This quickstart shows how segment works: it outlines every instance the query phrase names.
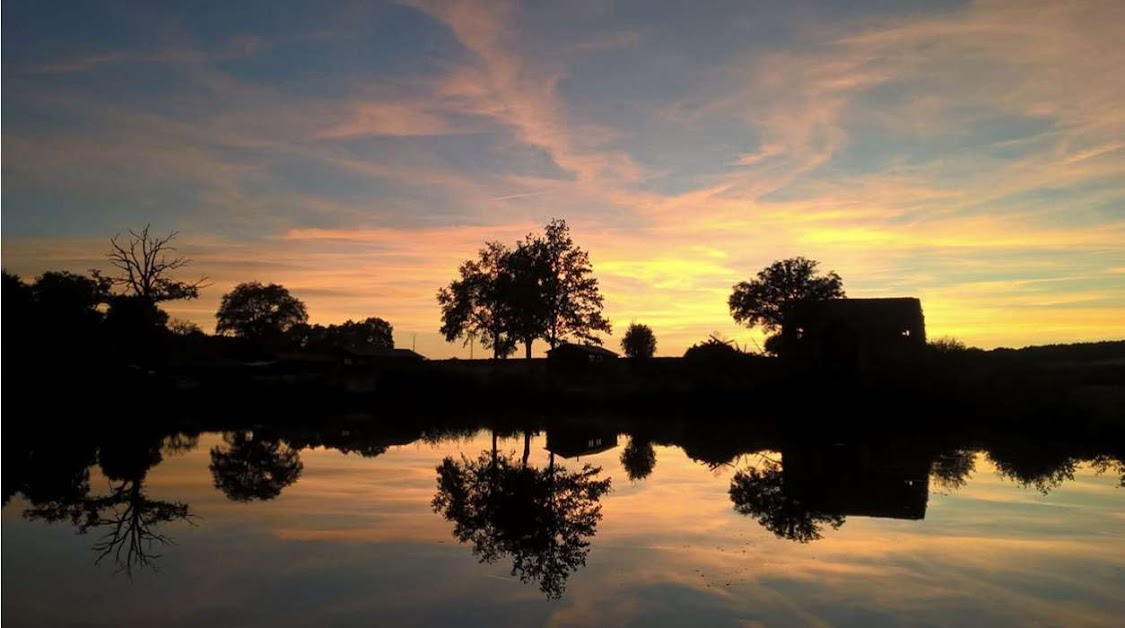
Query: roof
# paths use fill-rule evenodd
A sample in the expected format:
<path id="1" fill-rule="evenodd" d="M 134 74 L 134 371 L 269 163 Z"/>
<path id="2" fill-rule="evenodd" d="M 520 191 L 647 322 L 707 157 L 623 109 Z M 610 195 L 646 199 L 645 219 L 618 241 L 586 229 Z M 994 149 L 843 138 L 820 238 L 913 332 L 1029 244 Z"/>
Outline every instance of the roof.
<path id="1" fill-rule="evenodd" d="M 899 322 L 912 322 L 922 319 L 922 310 L 920 300 L 912 297 L 897 298 L 837 299 L 800 303 L 794 308 L 794 321 L 800 325 L 815 321 L 846 319 L 853 321 L 862 321 L 873 324 L 892 321 Z"/>
<path id="2" fill-rule="evenodd" d="M 345 354 L 355 356 L 424 360 L 423 356 L 409 349 L 391 348 L 367 345 L 366 346 L 350 347 L 346 347 L 340 350 Z"/>
<path id="3" fill-rule="evenodd" d="M 591 345 L 570 343 L 564 342 L 547 352 L 548 356 L 557 351 L 568 352 L 574 352 L 579 351 L 591 355 L 607 358 L 618 358 L 619 354 L 599 346 Z"/>

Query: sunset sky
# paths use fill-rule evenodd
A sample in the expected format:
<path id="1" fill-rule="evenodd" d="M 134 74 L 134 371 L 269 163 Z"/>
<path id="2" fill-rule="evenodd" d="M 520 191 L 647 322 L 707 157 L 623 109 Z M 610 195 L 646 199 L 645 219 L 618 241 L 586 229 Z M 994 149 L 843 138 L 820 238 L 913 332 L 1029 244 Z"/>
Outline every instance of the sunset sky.
<path id="1" fill-rule="evenodd" d="M 486 240 L 514 241 L 554 217 L 566 218 L 579 245 L 589 250 L 616 333 L 606 341 L 614 349 L 630 320 L 653 326 L 660 354 L 675 355 L 715 331 L 753 347 L 761 335 L 735 326 L 725 303 L 733 285 L 776 259 L 802 254 L 841 274 L 849 296 L 920 296 L 930 337 L 951 335 L 983 348 L 1125 337 L 1125 2 L 702 2 L 658 1 L 317 3 L 269 1 L 211 2 L 4 3 L 2 265 L 28 279 L 48 269 L 102 269 L 109 237 L 132 226 L 179 231 L 180 252 L 194 259 L 189 276 L 206 274 L 214 281 L 198 301 L 167 304 L 171 314 L 212 329 L 220 295 L 242 280 L 282 283 L 307 304 L 313 323 L 380 315 L 395 326 L 397 343 L 432 357 L 468 356 L 468 349 L 442 341 L 435 293 Z"/>

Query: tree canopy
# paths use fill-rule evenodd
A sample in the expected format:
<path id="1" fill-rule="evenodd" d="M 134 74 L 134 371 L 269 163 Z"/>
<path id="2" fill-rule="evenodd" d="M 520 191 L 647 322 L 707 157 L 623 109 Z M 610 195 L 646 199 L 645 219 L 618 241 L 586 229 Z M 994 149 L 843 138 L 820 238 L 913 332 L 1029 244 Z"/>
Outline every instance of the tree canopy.
<path id="1" fill-rule="evenodd" d="M 511 250 L 500 242 L 487 242 L 479 252 L 477 259 L 465 261 L 459 268 L 459 278 L 438 291 L 437 298 L 442 310 L 442 324 L 440 331 L 447 341 L 463 339 L 466 344 L 478 338 L 484 347 L 492 349 L 494 358 L 505 357 L 515 351 L 515 341 L 507 329 L 508 301 L 505 296 L 508 280 L 508 258 Z"/>
<path id="2" fill-rule="evenodd" d="M 340 324 L 333 324 L 326 326 L 303 323 L 294 325 L 287 334 L 293 344 L 300 348 L 319 351 L 335 349 L 384 348 L 394 348 L 393 326 L 385 320 L 377 317 L 370 317 L 360 321 L 348 320 Z"/>
<path id="3" fill-rule="evenodd" d="M 794 307 L 801 302 L 845 298 L 841 277 L 832 271 L 822 275 L 817 273 L 818 262 L 800 256 L 775 262 L 758 273 L 755 279 L 736 284 L 728 301 L 731 314 L 735 321 L 748 327 L 762 327 L 766 332 L 776 333 L 783 330 L 787 317 L 791 316 Z M 777 342 L 771 346 L 778 350 Z"/>
<path id="4" fill-rule="evenodd" d="M 494 358 L 509 355 L 518 343 L 523 343 L 527 357 L 531 356 L 532 343 L 537 339 L 543 339 L 553 348 L 569 336 L 594 344 L 602 344 L 597 332 L 611 332 L 610 323 L 602 316 L 603 300 L 587 253 L 575 245 L 564 220 L 556 219 L 547 224 L 542 235 L 529 234 L 512 249 L 499 242 L 488 242 L 480 251 L 477 259 L 464 262 L 459 269 L 459 278 L 440 290 L 437 297 L 442 309 L 442 333 L 448 341 L 480 339 L 483 345 L 493 349 Z"/>
<path id="5" fill-rule="evenodd" d="M 825 524 L 836 530 L 846 521 L 842 515 L 814 510 L 802 501 L 791 495 L 786 486 L 781 466 L 775 463 L 770 463 L 761 468 L 750 468 L 737 472 L 732 479 L 729 492 L 735 510 L 741 514 L 754 517 L 760 524 L 780 538 L 805 543 L 822 538 L 821 532 Z"/>
<path id="6" fill-rule="evenodd" d="M 225 448 L 215 447 L 210 451 L 211 461 L 210 468 L 216 488 L 220 489 L 231 501 L 246 502 L 254 500 L 266 501 L 279 496 L 283 489 L 294 483 L 304 469 L 298 452 L 288 445 L 275 439 L 265 438 L 257 434 L 249 435 L 243 431 L 224 435 Z"/>
<path id="7" fill-rule="evenodd" d="M 216 314 L 217 319 L 216 332 L 220 334 L 231 334 L 260 341 L 277 339 L 295 325 L 306 323 L 308 316 L 304 303 L 294 297 L 281 285 L 250 282 L 239 284 L 230 292 L 222 296 L 220 307 Z"/>
<path id="8" fill-rule="evenodd" d="M 650 358 L 655 354 L 656 346 L 656 341 L 655 336 L 651 328 L 646 325 L 632 323 L 627 329 L 621 341 L 621 347 L 627 357 L 632 358 Z"/>

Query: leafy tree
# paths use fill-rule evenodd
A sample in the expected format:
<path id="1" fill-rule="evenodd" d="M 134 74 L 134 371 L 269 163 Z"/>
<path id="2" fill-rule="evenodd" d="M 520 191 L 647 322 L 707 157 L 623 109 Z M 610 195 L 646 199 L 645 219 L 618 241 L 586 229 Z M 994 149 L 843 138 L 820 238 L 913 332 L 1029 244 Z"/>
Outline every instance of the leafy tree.
<path id="1" fill-rule="evenodd" d="M 785 485 L 780 464 L 772 463 L 760 469 L 752 468 L 737 472 L 732 479 L 729 493 L 736 512 L 754 517 L 761 525 L 779 537 L 802 543 L 820 539 L 822 526 L 826 524 L 837 530 L 846 519 L 838 514 L 815 511 L 802 501 L 789 494 Z"/>
<path id="2" fill-rule="evenodd" d="M 736 284 L 728 301 L 731 314 L 735 321 L 748 327 L 761 327 L 768 332 L 790 333 L 785 328 L 785 324 L 797 303 L 841 298 L 845 297 L 841 278 L 836 273 L 831 271 L 824 275 L 817 275 L 818 262 L 801 257 L 796 257 L 775 262 L 758 273 L 754 280 Z"/>
<path id="3" fill-rule="evenodd" d="M 480 339 L 484 347 L 493 349 L 493 358 L 505 357 L 515 351 L 515 342 L 507 328 L 508 304 L 505 294 L 509 281 L 507 266 L 510 250 L 499 242 L 488 242 L 479 252 L 478 259 L 465 261 L 459 268 L 460 278 L 438 291 L 437 298 L 442 310 L 442 325 L 440 330 L 446 340 L 451 342 L 462 337 L 466 345 L 474 339 Z"/>
<path id="4" fill-rule="evenodd" d="M 747 355 L 732 341 L 723 339 L 712 334 L 707 340 L 693 345 L 686 350 L 683 357 L 689 361 L 712 362 L 733 361 L 742 359 Z"/>
<path id="5" fill-rule="evenodd" d="M 929 343 L 932 351 L 939 354 L 947 354 L 947 355 L 964 353 L 969 350 L 964 342 L 956 338 L 949 336 L 945 336 L 934 340 Z"/>
<path id="6" fill-rule="evenodd" d="M 509 336 L 515 341 L 524 344 L 526 358 L 531 359 L 533 341 L 545 334 L 548 314 L 547 301 L 542 291 L 549 271 L 542 253 L 545 249 L 537 241 L 531 240 L 530 235 L 528 240 L 518 243 L 516 249 L 510 252 L 505 259 L 505 272 L 502 276 L 500 291 L 505 303 L 503 322 Z"/>
<path id="7" fill-rule="evenodd" d="M 155 303 L 171 300 L 194 299 L 198 297 L 200 288 L 204 287 L 208 278 L 204 277 L 192 282 L 178 281 L 169 275 L 191 263 L 188 258 L 176 256 L 169 258 L 168 254 L 177 250 L 171 244 L 178 234 L 175 230 L 162 237 L 150 235 L 150 225 L 146 225 L 140 232 L 129 229 L 129 241 L 120 243 L 120 233 L 110 239 L 111 251 L 107 256 L 110 263 L 118 272 L 116 276 L 107 278 L 112 285 L 122 287 L 125 294 L 143 298 Z M 99 271 L 92 271 L 96 278 L 101 278 Z"/>
<path id="8" fill-rule="evenodd" d="M 107 282 L 64 271 L 60 272 L 53 271 L 42 274 L 31 287 L 31 289 L 41 323 L 56 326 L 74 325 L 79 327 L 97 324 L 103 316 L 97 308 L 109 299 Z"/>
<path id="9" fill-rule="evenodd" d="M 202 329 L 195 322 L 177 318 L 172 318 L 167 323 L 168 330 L 178 336 L 187 336 L 203 334 Z"/>
<path id="10" fill-rule="evenodd" d="M 281 285 L 251 282 L 239 284 L 230 292 L 224 295 L 216 315 L 217 321 L 216 332 L 220 334 L 231 334 L 260 341 L 276 340 L 295 325 L 306 323 L 308 316 L 304 303 L 294 297 Z"/>
<path id="11" fill-rule="evenodd" d="M 335 324 L 326 326 L 302 324 L 295 325 L 288 331 L 287 335 L 294 345 L 306 349 L 321 351 L 342 348 L 355 349 L 363 347 L 394 348 L 392 325 L 381 318 L 370 317 L 358 322 L 349 320 L 341 324 Z"/>
<path id="12" fill-rule="evenodd" d="M 210 451 L 211 459 L 210 469 L 212 473 L 215 487 L 221 490 L 231 501 L 248 502 L 254 500 L 266 501 L 279 496 L 283 489 L 294 483 L 299 477 L 303 469 L 298 452 L 288 445 L 273 439 L 263 438 L 256 434 L 249 436 L 244 431 L 224 435 L 225 448 L 215 447 Z"/>
<path id="13" fill-rule="evenodd" d="M 572 335 L 585 342 L 598 345 L 602 343 L 596 332 L 611 333 L 611 325 L 602 315 L 603 299 L 587 252 L 575 245 L 565 220 L 553 219 L 546 225 L 543 237 L 528 237 L 524 244 L 538 261 L 539 284 L 543 310 L 543 338 L 553 349 L 567 337 Z"/>
<path id="14" fill-rule="evenodd" d="M 621 342 L 621 347 L 627 357 L 632 358 L 651 358 L 655 354 L 656 346 L 656 341 L 655 336 L 651 328 L 646 325 L 633 323 L 627 329 Z"/>

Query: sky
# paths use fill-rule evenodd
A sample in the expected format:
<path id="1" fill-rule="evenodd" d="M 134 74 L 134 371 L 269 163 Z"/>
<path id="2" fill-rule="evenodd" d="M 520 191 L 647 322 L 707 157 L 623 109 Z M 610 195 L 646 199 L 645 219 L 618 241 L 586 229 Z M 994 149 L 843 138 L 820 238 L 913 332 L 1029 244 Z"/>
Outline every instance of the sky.
<path id="1" fill-rule="evenodd" d="M 983 348 L 1125 338 L 1125 45 L 1125 3 L 1118 1 L 681 2 L 677 1 L 469 2 L 247 2 L 6 2 L 3 17 L 2 259 L 4 268 L 29 279 L 46 270 L 105 268 L 109 238 L 132 227 L 177 232 L 178 251 L 194 260 L 182 278 L 208 276 L 212 284 L 197 301 L 167 303 L 169 313 L 211 330 L 220 296 L 241 281 L 280 283 L 307 305 L 312 323 L 379 316 L 394 324 L 396 343 L 432 357 L 468 356 L 470 348 L 442 340 L 436 293 L 488 239 L 512 243 L 556 217 L 567 220 L 577 244 L 589 252 L 616 335 L 605 338 L 612 349 L 630 321 L 653 327 L 660 355 L 675 355 L 713 333 L 756 349 L 763 335 L 735 325 L 726 304 L 732 287 L 777 259 L 803 255 L 840 274 L 849 297 L 914 296 L 921 298 L 930 337 L 951 336 Z"/>

